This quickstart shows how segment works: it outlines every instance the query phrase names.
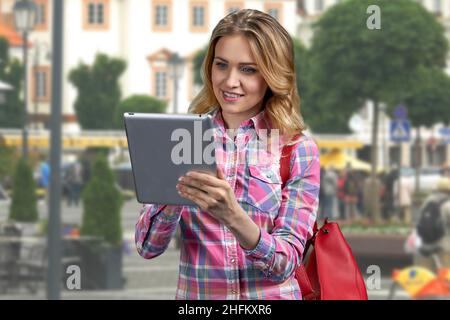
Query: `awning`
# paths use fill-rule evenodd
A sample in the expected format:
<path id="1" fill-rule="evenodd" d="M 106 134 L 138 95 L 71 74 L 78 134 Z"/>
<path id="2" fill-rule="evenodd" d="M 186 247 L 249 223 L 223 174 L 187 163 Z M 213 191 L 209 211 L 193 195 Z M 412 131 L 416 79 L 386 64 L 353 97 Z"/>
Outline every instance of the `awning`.
<path id="1" fill-rule="evenodd" d="M 354 170 L 360 170 L 369 172 L 371 169 L 371 164 L 367 162 L 360 160 L 345 153 L 341 150 L 334 149 L 330 152 L 326 154 L 320 156 L 320 162 L 321 166 L 327 168 L 332 167 L 339 170 L 347 168 L 347 166 Z"/>
<path id="2" fill-rule="evenodd" d="M 70 148 L 81 149 L 89 147 L 120 147 L 127 148 L 127 141 L 126 137 L 62 137 L 62 144 L 63 148 Z M 4 134 L 0 136 L 0 146 L 18 147 L 22 146 L 22 136 Z M 50 146 L 49 136 L 28 136 L 28 143 L 29 147 L 34 148 L 49 148 Z"/>

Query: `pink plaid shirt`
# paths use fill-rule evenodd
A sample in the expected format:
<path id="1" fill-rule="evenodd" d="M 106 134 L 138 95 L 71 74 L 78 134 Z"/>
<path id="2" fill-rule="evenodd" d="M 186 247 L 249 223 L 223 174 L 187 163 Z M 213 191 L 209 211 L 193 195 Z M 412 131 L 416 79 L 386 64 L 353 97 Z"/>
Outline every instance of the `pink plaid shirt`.
<path id="1" fill-rule="evenodd" d="M 267 150 L 255 156 L 251 151 L 271 126 L 270 121 L 263 110 L 257 115 L 241 124 L 233 142 L 225 133 L 225 127 L 221 114 L 216 108 L 212 113 L 215 125 L 216 159 L 227 180 L 234 190 L 237 201 L 260 228 L 260 238 L 256 247 L 252 250 L 243 249 L 229 230 L 206 212 L 195 206 L 177 206 L 177 214 L 171 216 L 164 214 L 164 206 L 149 204 L 144 205 L 136 227 L 135 239 L 138 252 L 143 258 L 152 259 L 165 252 L 179 222 L 181 230 L 181 248 L 178 285 L 175 299 L 301 299 L 301 293 L 293 272 L 301 262 L 306 240 L 311 235 L 317 212 L 320 178 L 319 152 L 316 144 L 311 138 L 303 135 L 292 152 L 290 164 L 290 177 L 282 190 L 280 172 L 280 157 L 282 141 L 275 150 Z"/>

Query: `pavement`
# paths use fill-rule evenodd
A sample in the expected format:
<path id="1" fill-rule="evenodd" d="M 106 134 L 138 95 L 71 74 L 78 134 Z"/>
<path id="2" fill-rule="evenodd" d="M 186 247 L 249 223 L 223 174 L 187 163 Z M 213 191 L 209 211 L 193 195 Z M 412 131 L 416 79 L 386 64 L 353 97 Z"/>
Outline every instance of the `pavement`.
<path id="1" fill-rule="evenodd" d="M 122 215 L 122 223 L 126 248 L 123 258 L 123 275 L 125 279 L 125 287 L 121 290 L 69 290 L 65 287 L 61 291 L 61 299 L 68 300 L 174 300 L 178 275 L 179 251 L 174 246 L 174 240 L 164 254 L 154 259 L 148 260 L 144 259 L 137 254 L 134 244 L 134 227 L 139 215 L 141 205 L 135 201 L 129 201 L 124 204 Z M 0 300 L 46 300 L 46 289 L 43 283 L 34 294 L 23 288 L 17 288 L 0 295 Z M 62 212 L 61 219 L 62 223 L 81 225 L 82 207 L 69 207 L 63 202 L 61 208 Z M 374 300 L 387 299 L 391 283 L 390 279 L 381 279 L 380 288 L 368 289 L 369 299 Z M 8 203 L 0 200 L 0 221 L 6 221 L 9 207 Z M 44 202 L 40 201 L 38 207 L 41 220 L 47 217 L 47 210 Z M 398 290 L 394 299 L 407 299 L 408 295 L 402 290 Z"/>

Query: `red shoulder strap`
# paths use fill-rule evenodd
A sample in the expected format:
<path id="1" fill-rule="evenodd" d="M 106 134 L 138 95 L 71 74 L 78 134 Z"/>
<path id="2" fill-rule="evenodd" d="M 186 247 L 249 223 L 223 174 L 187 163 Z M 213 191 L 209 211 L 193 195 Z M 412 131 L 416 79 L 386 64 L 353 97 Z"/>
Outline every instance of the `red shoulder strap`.
<path id="1" fill-rule="evenodd" d="M 290 172 L 289 173 L 290 167 L 290 162 L 292 151 L 295 146 L 295 144 L 291 144 L 293 145 L 287 145 L 283 146 L 281 155 L 280 164 L 280 174 L 282 181 L 282 187 L 284 187 L 286 183 L 289 178 Z M 296 135 L 293 139 L 297 139 L 300 135 Z"/>

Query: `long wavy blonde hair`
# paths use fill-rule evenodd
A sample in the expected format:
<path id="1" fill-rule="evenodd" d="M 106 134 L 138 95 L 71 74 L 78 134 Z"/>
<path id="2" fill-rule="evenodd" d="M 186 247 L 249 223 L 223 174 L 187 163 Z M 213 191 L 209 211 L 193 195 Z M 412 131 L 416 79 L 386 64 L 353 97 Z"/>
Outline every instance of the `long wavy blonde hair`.
<path id="1" fill-rule="evenodd" d="M 263 107 L 271 120 L 273 127 L 280 130 L 280 134 L 285 135 L 288 141 L 295 135 L 305 130 L 305 125 L 300 112 L 300 98 L 297 92 L 293 45 L 292 39 L 286 30 L 271 16 L 258 10 L 244 9 L 230 14 L 223 18 L 213 30 L 206 55 L 202 65 L 202 77 L 204 86 L 192 102 L 189 109 L 190 113 L 207 113 L 219 105 L 213 91 L 211 74 L 216 45 L 220 38 L 225 36 L 242 35 L 249 41 L 250 47 L 259 69 L 268 86 L 263 102 Z"/>

